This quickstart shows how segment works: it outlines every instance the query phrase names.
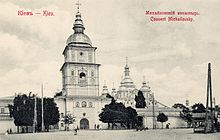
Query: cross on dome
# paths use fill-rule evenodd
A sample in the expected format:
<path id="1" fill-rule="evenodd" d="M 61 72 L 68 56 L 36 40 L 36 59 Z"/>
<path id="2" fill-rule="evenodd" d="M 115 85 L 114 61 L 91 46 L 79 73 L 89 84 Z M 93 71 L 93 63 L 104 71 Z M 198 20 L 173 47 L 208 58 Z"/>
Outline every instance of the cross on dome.
<path id="1" fill-rule="evenodd" d="M 128 57 L 126 55 L 126 67 L 128 67 Z"/>
<path id="2" fill-rule="evenodd" d="M 76 4 L 74 4 L 78 6 L 77 7 L 78 13 L 81 5 L 82 4 L 78 1 L 80 0 L 78 0 Z"/>
<path id="3" fill-rule="evenodd" d="M 128 65 L 128 57 L 126 55 L 126 59 L 125 72 L 124 70 L 125 76 L 129 76 L 129 71 L 130 73 Z"/>

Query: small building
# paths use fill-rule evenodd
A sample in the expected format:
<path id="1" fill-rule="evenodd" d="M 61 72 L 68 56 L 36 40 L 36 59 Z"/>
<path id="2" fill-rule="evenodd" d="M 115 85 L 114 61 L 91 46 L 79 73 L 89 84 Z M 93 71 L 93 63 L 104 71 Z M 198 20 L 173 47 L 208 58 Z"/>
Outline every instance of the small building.
<path id="1" fill-rule="evenodd" d="M 16 132 L 16 125 L 15 127 L 13 118 L 10 117 L 9 109 L 8 106 L 9 104 L 13 104 L 13 100 L 15 96 L 8 96 L 6 97 L 1 97 L 0 100 L 0 133 L 5 133 L 6 131 L 11 129 L 13 131 L 11 132 Z"/>

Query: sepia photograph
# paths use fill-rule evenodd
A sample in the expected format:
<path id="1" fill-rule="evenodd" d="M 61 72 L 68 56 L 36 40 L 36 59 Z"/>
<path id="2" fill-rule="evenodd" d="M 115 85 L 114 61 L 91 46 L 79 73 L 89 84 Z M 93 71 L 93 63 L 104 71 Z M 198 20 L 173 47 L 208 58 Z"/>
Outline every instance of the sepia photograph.
<path id="1" fill-rule="evenodd" d="M 0 7 L 0 140 L 75 140 L 143 140 L 147 139 L 152 140 L 220 140 L 220 134 L 220 29 L 219 0 L 132 0 L 46 0 L 42 1 L 32 0 L 0 0 Z"/>

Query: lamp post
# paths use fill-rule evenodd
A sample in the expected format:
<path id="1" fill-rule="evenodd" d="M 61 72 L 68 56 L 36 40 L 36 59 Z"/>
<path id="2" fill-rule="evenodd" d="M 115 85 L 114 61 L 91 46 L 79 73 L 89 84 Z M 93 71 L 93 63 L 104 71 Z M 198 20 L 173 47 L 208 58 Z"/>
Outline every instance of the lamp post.
<path id="1" fill-rule="evenodd" d="M 33 133 L 35 133 L 36 129 L 35 130 L 37 123 L 37 94 L 35 94 L 34 97 L 34 114 L 33 127 Z"/>
<path id="2" fill-rule="evenodd" d="M 204 133 L 207 133 L 209 131 L 214 132 L 214 122 L 213 105 L 212 90 L 211 74 L 211 63 L 208 63 L 208 70 L 207 85 L 207 91 L 206 106 L 205 121 L 205 126 Z M 209 99 L 210 101 L 210 107 L 211 109 L 209 114 Z M 210 115 L 211 122 L 209 122 L 209 117 Z M 209 123 L 211 123 L 211 126 L 209 126 Z M 209 130 L 210 128 L 208 127 L 211 127 L 211 130 Z"/>
<path id="3" fill-rule="evenodd" d="M 154 93 L 152 93 L 152 96 L 153 100 L 152 98 L 153 107 L 152 105 L 153 115 L 153 129 L 156 129 L 155 120 L 155 104 Z"/>
<path id="4" fill-rule="evenodd" d="M 64 94 L 64 105 L 65 103 L 64 112 L 64 121 L 65 127 L 65 131 L 67 131 L 66 116 L 67 118 L 67 97 L 66 92 L 67 91 L 63 90 Z"/>
<path id="5" fill-rule="evenodd" d="M 41 91 L 42 95 L 41 99 L 41 103 L 42 107 L 41 105 L 42 109 L 41 107 L 42 111 L 42 115 L 41 113 L 42 117 L 42 122 L 41 127 L 42 125 L 41 129 L 43 133 L 44 129 L 44 107 L 43 94 L 43 83 L 41 86 Z"/>

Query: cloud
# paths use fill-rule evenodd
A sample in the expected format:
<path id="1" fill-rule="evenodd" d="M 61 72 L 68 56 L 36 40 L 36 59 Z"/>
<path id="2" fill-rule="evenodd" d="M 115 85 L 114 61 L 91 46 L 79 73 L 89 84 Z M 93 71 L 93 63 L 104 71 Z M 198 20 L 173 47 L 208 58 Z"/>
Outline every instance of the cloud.
<path id="1" fill-rule="evenodd" d="M 21 7 L 12 3 L 7 2 L 3 2 L 0 6 L 1 10 L 6 11 L 0 13 L 0 28 L 0 47 L 1 45 L 0 54 L 0 74 L 2 78 L 0 79 L 1 87 L 2 87 L 0 96 L 10 95 L 16 92 L 30 92 L 28 91 L 39 92 L 39 85 L 44 82 L 48 83 L 46 86 L 47 91 L 45 93 L 49 96 L 53 95 L 53 93 L 57 88 L 61 89 L 61 81 L 60 76 L 59 69 L 62 63 L 62 57 L 61 53 L 65 46 L 65 36 L 68 36 L 68 33 L 63 32 L 63 29 L 68 28 L 65 23 L 68 22 L 71 28 L 70 16 L 67 12 L 57 9 L 57 7 L 52 5 L 45 7 L 39 10 L 45 9 L 49 9 L 58 14 L 54 18 L 25 17 L 21 17 L 17 16 L 17 10 L 23 9 Z M 61 20 L 61 18 L 63 22 L 57 22 Z M 58 37 L 56 34 L 62 35 Z"/>
<path id="2" fill-rule="evenodd" d="M 131 77 L 138 88 L 140 88 L 144 75 L 155 93 L 156 98 L 166 104 L 170 105 L 176 102 L 184 102 L 187 97 L 193 102 L 204 101 L 206 89 L 206 67 L 209 60 L 213 65 L 213 90 L 219 102 L 220 97 L 216 94 L 220 92 L 218 76 L 220 74 L 219 61 L 219 48 L 220 42 L 218 38 L 219 34 L 219 15 L 218 0 L 213 1 L 213 3 L 198 0 L 192 1 L 183 1 L 175 0 L 171 2 L 157 1 L 136 1 L 130 0 L 126 2 L 113 0 L 104 1 L 100 0 L 83 0 L 81 9 L 83 20 L 86 28 L 85 32 L 91 39 L 95 48 L 97 45 L 97 62 L 102 64 L 100 68 L 100 90 L 105 79 L 110 90 L 114 81 L 116 89 L 119 86 L 124 69 L 125 61 L 125 57 L 129 56 L 129 64 L 131 72 Z M 50 0 L 46 1 L 22 0 L 18 1 L 10 0 L 9 1 L 3 0 L 0 4 L 1 11 L 0 16 L 0 77 L 1 91 L 0 96 L 10 95 L 15 92 L 24 91 L 28 91 L 40 92 L 39 84 L 45 81 L 45 93 L 50 97 L 57 88 L 61 89 L 61 75 L 59 69 L 63 62 L 63 57 L 61 54 L 65 46 L 65 42 L 68 36 L 73 32 L 71 28 L 74 21 L 74 14 L 76 11 L 73 1 L 68 1 Z M 146 10 L 195 10 L 201 13 L 193 23 L 152 23 L 148 21 L 146 15 L 144 14 Z M 18 9 L 33 10 L 49 10 L 55 13 L 55 17 L 21 17 L 17 16 Z M 98 10 L 93 9 L 102 9 L 102 11 Z"/>
<path id="3" fill-rule="evenodd" d="M 44 62 L 37 64 L 38 68 L 37 66 L 33 71 L 29 72 L 22 68 L 16 68 L 10 71 L 3 76 L 0 80 L 0 85 L 5 88 L 0 89 L 2 94 L 7 95 L 12 95 L 15 93 L 19 93 L 19 92 L 23 93 L 27 93 L 31 91 L 34 93 L 36 93 L 40 94 L 41 90 L 40 89 L 41 84 L 44 84 L 45 89 L 44 94 L 45 92 L 45 96 L 52 96 L 57 89 L 61 89 L 61 76 L 59 72 L 59 63 L 55 62 L 49 62 L 51 63 Z"/>
<path id="4" fill-rule="evenodd" d="M 145 54 L 140 56 L 132 57 L 131 60 L 135 62 L 148 61 L 164 60 L 169 59 L 173 59 L 174 57 L 177 58 L 183 59 L 192 57 L 192 54 L 191 49 L 186 47 L 187 46 L 182 45 L 178 45 L 173 48 L 174 49 L 168 50 L 161 50 L 157 52 L 153 52 L 148 54 Z"/>

